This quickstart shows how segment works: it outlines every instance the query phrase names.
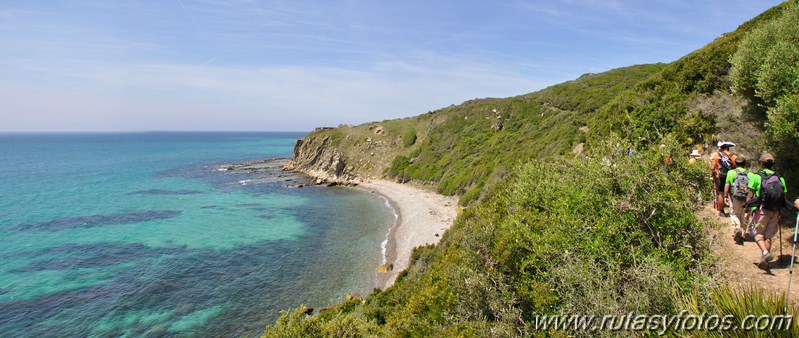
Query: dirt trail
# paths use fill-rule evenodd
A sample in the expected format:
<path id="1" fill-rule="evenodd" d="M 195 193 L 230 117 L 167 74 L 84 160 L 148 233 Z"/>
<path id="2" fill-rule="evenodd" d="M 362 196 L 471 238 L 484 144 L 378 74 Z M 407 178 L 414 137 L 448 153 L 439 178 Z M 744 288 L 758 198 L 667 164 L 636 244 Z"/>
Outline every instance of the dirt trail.
<path id="1" fill-rule="evenodd" d="M 747 241 L 742 245 L 737 244 L 732 240 L 733 229 L 728 218 L 720 218 L 709 203 L 705 209 L 700 212 L 699 217 L 708 220 L 715 225 L 709 231 L 712 253 L 718 257 L 719 277 L 734 286 L 747 287 L 751 285 L 758 285 L 779 293 L 785 293 L 788 285 L 795 221 L 795 214 L 782 213 L 783 217 L 781 222 L 782 230 L 782 256 L 780 258 L 779 233 L 772 240 L 771 254 L 776 258 L 771 263 L 771 274 L 759 269 L 756 265 L 761 255 L 756 243 L 752 241 Z M 792 302 L 799 302 L 799 261 L 794 264 L 794 276 L 791 287 L 791 294 Z M 799 253 L 799 246 L 796 251 Z"/>

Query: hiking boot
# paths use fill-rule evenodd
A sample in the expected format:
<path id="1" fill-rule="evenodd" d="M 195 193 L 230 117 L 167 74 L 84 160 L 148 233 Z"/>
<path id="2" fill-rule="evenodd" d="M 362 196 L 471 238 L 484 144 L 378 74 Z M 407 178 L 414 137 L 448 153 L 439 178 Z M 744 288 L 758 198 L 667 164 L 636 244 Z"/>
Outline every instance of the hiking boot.
<path id="1" fill-rule="evenodd" d="M 767 252 L 767 253 L 763 255 L 762 259 L 767 262 L 771 262 L 774 259 L 771 253 L 769 252 Z"/>
<path id="2" fill-rule="evenodd" d="M 743 232 L 740 228 L 736 228 L 734 232 L 733 238 L 736 244 L 742 244 L 744 243 L 744 239 Z"/>
<path id="3" fill-rule="evenodd" d="M 771 271 L 770 270 L 770 267 L 768 262 L 764 259 L 765 257 L 758 262 L 757 266 L 758 268 L 767 272 Z"/>

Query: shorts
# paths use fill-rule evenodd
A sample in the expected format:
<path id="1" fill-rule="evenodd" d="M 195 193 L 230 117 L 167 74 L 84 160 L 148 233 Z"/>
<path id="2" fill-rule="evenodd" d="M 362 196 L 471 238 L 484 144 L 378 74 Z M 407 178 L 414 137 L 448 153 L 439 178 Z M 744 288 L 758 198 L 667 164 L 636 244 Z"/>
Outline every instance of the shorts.
<path id="1" fill-rule="evenodd" d="M 755 214 L 758 219 L 755 229 L 755 237 L 761 236 L 765 239 L 770 240 L 777 233 L 780 219 L 779 210 L 761 210 L 755 213 Z"/>
<path id="2" fill-rule="evenodd" d="M 726 183 L 726 178 L 715 178 L 715 187 L 717 192 L 724 192 Z"/>

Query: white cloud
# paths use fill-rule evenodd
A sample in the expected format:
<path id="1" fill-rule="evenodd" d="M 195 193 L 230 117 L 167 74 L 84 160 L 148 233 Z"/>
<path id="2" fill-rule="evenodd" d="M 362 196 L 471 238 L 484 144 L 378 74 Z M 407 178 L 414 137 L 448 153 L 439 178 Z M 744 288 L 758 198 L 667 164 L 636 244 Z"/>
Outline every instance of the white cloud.
<path id="1" fill-rule="evenodd" d="M 209 129 L 209 125 L 219 129 L 257 129 L 271 125 L 281 129 L 309 129 L 319 124 L 357 123 L 415 115 L 477 97 L 494 96 L 504 97 L 528 92 L 541 87 L 544 83 L 533 83 L 519 75 L 484 65 L 456 63 L 448 67 L 411 64 L 401 61 L 383 62 L 369 69 L 350 69 L 327 67 L 229 67 L 157 63 L 75 66 L 86 71 L 72 73 L 68 67 L 55 65 L 33 71 L 42 77 L 63 79 L 25 88 L 16 83 L 0 82 L 4 89 L 0 95 L 0 117 L 5 122 L 1 129 L 43 130 L 55 126 L 59 129 L 91 129 L 100 125 L 115 129 L 146 129 L 148 124 L 165 129 Z M 49 123 L 38 126 L 36 121 L 48 115 L 54 116 Z"/>

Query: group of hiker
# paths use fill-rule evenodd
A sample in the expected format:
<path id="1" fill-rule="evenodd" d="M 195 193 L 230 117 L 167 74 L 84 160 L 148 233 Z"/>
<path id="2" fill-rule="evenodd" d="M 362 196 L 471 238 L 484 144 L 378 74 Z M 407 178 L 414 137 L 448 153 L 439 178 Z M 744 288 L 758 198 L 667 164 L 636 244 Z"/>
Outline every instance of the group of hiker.
<path id="1" fill-rule="evenodd" d="M 761 170 L 757 171 L 749 168 L 747 159 L 743 156 L 731 153 L 735 144 L 731 142 L 718 142 L 718 151 L 710 157 L 710 167 L 714 183 L 714 207 L 720 217 L 729 217 L 735 227 L 733 237 L 734 241 L 742 245 L 745 239 L 750 238 L 754 240 L 762 256 L 756 266 L 762 270 L 769 271 L 769 264 L 774 258 L 771 252 L 771 240 L 779 230 L 780 214 L 780 209 L 785 206 L 794 212 L 799 206 L 799 198 L 792 204 L 786 202 L 787 186 L 783 177 L 774 172 L 775 159 L 773 155 L 766 153 L 762 154 L 758 161 Z M 696 161 L 701 155 L 695 150 L 691 153 L 692 161 Z M 730 213 L 725 212 L 726 207 L 730 207 Z"/>

